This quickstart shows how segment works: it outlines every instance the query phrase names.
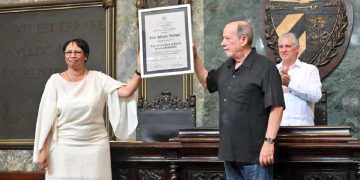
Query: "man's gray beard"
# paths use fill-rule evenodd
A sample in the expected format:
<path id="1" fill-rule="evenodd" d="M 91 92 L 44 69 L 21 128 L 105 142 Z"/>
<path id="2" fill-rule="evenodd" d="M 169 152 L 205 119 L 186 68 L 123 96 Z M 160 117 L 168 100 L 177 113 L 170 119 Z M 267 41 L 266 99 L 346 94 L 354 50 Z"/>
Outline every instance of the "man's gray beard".
<path id="1" fill-rule="evenodd" d="M 225 53 L 226 57 L 231 58 L 232 57 L 230 53 L 225 51 L 224 50 L 224 55 Z"/>

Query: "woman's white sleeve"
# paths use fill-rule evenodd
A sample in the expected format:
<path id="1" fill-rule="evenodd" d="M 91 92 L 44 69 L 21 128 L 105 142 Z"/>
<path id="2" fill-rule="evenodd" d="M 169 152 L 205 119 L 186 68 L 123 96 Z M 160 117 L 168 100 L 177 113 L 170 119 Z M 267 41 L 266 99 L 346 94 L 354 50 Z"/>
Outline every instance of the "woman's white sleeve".
<path id="1" fill-rule="evenodd" d="M 123 97 L 119 97 L 116 89 L 108 95 L 107 103 L 109 111 L 109 120 L 112 126 L 115 136 L 120 140 L 127 140 L 130 134 L 131 135 L 134 131 L 138 123 L 137 114 L 137 92 L 133 92 L 135 93 L 130 97 L 125 98 Z"/>
<path id="2" fill-rule="evenodd" d="M 50 131 L 53 124 L 54 120 L 56 117 L 56 113 L 57 93 L 55 85 L 51 77 L 47 82 L 40 102 L 37 119 L 35 135 L 34 143 L 33 156 L 33 162 L 38 162 L 38 157 L 41 149 L 42 149 L 46 139 Z"/>

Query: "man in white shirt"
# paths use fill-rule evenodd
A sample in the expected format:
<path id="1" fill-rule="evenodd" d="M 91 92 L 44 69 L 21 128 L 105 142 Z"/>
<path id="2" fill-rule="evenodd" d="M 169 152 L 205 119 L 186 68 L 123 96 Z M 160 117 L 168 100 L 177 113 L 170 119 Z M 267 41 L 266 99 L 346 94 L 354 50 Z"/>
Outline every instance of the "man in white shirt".
<path id="1" fill-rule="evenodd" d="M 322 94 L 321 89 L 321 82 L 319 74 L 319 71 L 316 66 L 302 62 L 297 58 L 300 50 L 299 42 L 294 33 L 285 33 L 280 36 L 278 42 L 279 54 L 283 62 L 277 65 L 281 76 L 286 108 L 283 113 L 281 124 L 281 126 L 310 126 L 314 125 L 314 109 L 315 103 L 320 99 Z"/>

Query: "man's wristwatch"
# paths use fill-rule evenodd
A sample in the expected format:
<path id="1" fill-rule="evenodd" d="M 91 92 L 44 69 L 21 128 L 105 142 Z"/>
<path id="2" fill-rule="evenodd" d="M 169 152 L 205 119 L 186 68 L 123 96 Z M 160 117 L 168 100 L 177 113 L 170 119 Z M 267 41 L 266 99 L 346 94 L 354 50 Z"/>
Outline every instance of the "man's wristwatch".
<path id="1" fill-rule="evenodd" d="M 275 139 L 267 137 L 265 137 L 264 140 L 265 141 L 270 144 L 274 144 L 275 140 Z"/>

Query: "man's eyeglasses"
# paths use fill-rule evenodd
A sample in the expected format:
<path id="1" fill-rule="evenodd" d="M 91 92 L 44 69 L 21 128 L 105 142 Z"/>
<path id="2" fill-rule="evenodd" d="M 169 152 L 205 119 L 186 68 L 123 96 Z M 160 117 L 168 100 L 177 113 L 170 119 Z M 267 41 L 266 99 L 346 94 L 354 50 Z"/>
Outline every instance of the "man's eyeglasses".
<path id="1" fill-rule="evenodd" d="M 64 51 L 64 53 L 66 56 L 70 56 L 72 54 L 76 55 L 74 56 L 78 56 L 84 53 L 81 51 Z"/>

